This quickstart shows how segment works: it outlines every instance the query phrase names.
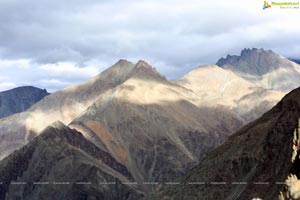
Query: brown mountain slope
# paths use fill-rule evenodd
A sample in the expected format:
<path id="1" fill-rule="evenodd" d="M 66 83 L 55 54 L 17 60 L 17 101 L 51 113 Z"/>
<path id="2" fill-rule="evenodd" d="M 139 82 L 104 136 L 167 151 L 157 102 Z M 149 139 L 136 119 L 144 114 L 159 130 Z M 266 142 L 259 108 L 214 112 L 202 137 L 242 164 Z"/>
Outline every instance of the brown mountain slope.
<path id="1" fill-rule="evenodd" d="M 0 120 L 0 159 L 2 159 L 14 150 L 24 145 L 46 127 L 55 121 L 59 120 L 67 124 L 71 122 L 89 107 L 106 93 L 110 92 L 130 78 L 132 78 L 126 86 L 128 90 L 132 84 L 138 84 L 149 80 L 149 87 L 141 88 L 138 95 L 129 96 L 133 93 L 128 93 L 126 98 L 136 101 L 143 104 L 159 103 L 173 101 L 172 97 L 179 101 L 183 99 L 201 109 L 210 109 L 213 113 L 220 109 L 223 116 L 229 111 L 231 116 L 237 114 L 241 121 L 247 122 L 254 119 L 271 106 L 282 96 L 282 93 L 261 89 L 256 89 L 248 82 L 227 71 L 216 66 L 209 68 L 204 67 L 186 75 L 178 82 L 182 87 L 170 82 L 152 68 L 139 67 L 125 60 L 121 60 L 114 65 L 97 76 L 82 84 L 69 87 L 49 95 L 26 112 L 14 115 Z M 151 92 L 145 92 L 149 95 L 140 100 L 139 98 L 145 89 L 151 89 L 150 84 L 154 85 L 157 81 L 166 83 L 177 89 L 171 89 L 160 93 L 159 99 L 156 91 L 152 89 Z M 225 126 L 229 127 L 231 122 L 228 119 L 229 124 L 219 123 Z M 211 90 L 203 90 L 203 88 L 211 88 Z M 214 77 L 208 80 L 207 77 Z M 206 115 L 205 111 L 202 116 Z M 172 93 L 176 93 L 175 97 Z M 179 100 L 176 96 L 180 96 Z M 98 141 L 99 145 L 102 142 Z"/>
<path id="2" fill-rule="evenodd" d="M 189 101 L 191 93 L 191 91 L 168 81 L 154 70 L 151 66 L 141 60 L 135 67 L 129 79 L 112 90 L 105 93 L 91 106 L 69 125 L 78 130 L 101 148 L 107 151 L 121 163 L 127 167 L 136 181 L 140 182 L 147 181 L 170 181 L 183 174 L 205 156 L 208 151 L 221 144 L 231 133 L 242 125 L 241 119 L 229 110 L 223 107 L 219 107 L 211 108 L 203 106 L 198 107 Z"/>
<path id="3" fill-rule="evenodd" d="M 142 195 L 135 187 L 128 186 L 120 183 L 132 180 L 132 176 L 124 166 L 119 163 L 107 153 L 101 150 L 87 140 L 78 132 L 65 126 L 61 123 L 57 122 L 44 130 L 41 134 L 28 144 L 15 152 L 0 162 L 0 198 L 1 200 L 8 199 L 14 200 L 15 199 L 33 200 L 46 199 L 52 200 L 71 199 L 90 199 L 121 200 L 119 199 L 133 200 L 140 199 Z M 105 183 L 115 183 L 113 184 L 103 184 Z"/>
<path id="4" fill-rule="evenodd" d="M 300 95 L 300 87 L 287 95 L 273 108 L 262 116 L 262 117 L 247 125 L 234 134 L 222 145 L 207 155 L 205 159 L 186 176 L 180 179 L 181 184 L 163 189 L 154 199 L 198 199 L 213 200 L 217 199 L 236 200 L 246 200 L 254 198 L 260 198 L 264 200 L 285 199 L 297 199 L 297 188 L 300 182 L 296 179 L 300 177 L 299 152 L 299 141 Z M 286 184 L 291 186 L 289 187 L 283 184 L 287 180 L 293 182 Z"/>
<path id="5" fill-rule="evenodd" d="M 114 87 L 123 82 L 127 79 L 130 72 L 135 65 L 124 60 L 121 60 L 114 65 L 97 76 L 80 85 L 72 86 L 56 92 L 48 96 L 33 106 L 28 111 L 5 118 L 0 120 L 0 159 L 3 158 L 14 150 L 24 145 L 34 136 L 46 127 L 54 122 L 59 120 L 67 124 L 69 123 L 89 106 L 104 92 Z"/>
<path id="6" fill-rule="evenodd" d="M 27 112 L 4 119 L 0 121 L 1 137 L 1 155 L 3 156 L 23 145 L 39 133 L 40 129 L 58 118 L 67 124 L 73 119 L 71 126 L 81 132 L 87 139 L 91 141 L 101 150 L 108 153 L 128 169 L 134 181 L 142 182 L 147 181 L 168 181 L 182 175 L 199 161 L 210 150 L 221 144 L 229 135 L 243 124 L 242 120 L 228 109 L 223 107 L 210 108 L 205 106 L 197 106 L 190 101 L 191 91 L 168 81 L 152 67 L 142 61 L 133 66 L 125 61 L 121 61 L 114 66 L 93 79 L 81 85 L 68 88 L 50 95 Z M 152 188 L 151 184 L 148 188 L 142 188 L 146 193 Z"/>

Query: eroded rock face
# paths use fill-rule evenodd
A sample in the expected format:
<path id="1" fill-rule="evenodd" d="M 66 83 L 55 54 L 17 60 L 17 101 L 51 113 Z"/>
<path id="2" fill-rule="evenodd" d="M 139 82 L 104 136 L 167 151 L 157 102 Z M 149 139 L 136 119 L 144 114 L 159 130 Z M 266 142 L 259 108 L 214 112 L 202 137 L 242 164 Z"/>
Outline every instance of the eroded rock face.
<path id="1" fill-rule="evenodd" d="M 6 91 L 2 92 L 0 92 L 0 118 L 6 117 L 12 114 L 13 114 L 26 111 L 26 110 L 49 94 L 46 90 L 43 90 L 35 87 L 29 86 L 23 86 L 25 87 L 20 87 Z"/>
<path id="2" fill-rule="evenodd" d="M 300 87 L 287 95 L 276 106 L 266 113 L 260 118 L 242 128 L 234 134 L 222 145 L 207 155 L 205 159 L 186 176 L 180 179 L 181 185 L 167 187 L 160 192 L 154 199 L 229 199 L 249 199 L 258 198 L 266 200 L 272 200 L 280 198 L 286 199 L 291 198 L 298 199 L 297 194 L 299 171 L 298 151 L 299 133 L 298 127 L 300 115 Z M 205 184 L 190 184 L 188 183 L 205 182 Z M 247 184 L 233 184 L 236 182 L 244 182 Z M 215 182 L 219 183 L 222 182 L 227 184 L 212 184 Z M 291 182 L 285 186 L 285 183 Z"/>
<path id="3" fill-rule="evenodd" d="M 43 131 L 43 133 L 25 146 L 0 162 L 0 182 L 3 182 L 0 186 L 0 199 L 52 199 L 56 200 L 63 199 L 113 199 L 117 200 L 122 199 L 137 199 L 141 198 L 142 194 L 137 188 L 121 184 L 121 182 L 132 181 L 132 177 L 126 167 L 116 161 L 111 155 L 106 152 L 101 150 L 87 140 L 78 132 L 67 127 L 61 123 L 56 123 Z M 26 184 L 14 184 L 14 183 L 26 182 Z M 114 182 L 116 184 L 102 184 L 100 183 L 110 183 Z"/>

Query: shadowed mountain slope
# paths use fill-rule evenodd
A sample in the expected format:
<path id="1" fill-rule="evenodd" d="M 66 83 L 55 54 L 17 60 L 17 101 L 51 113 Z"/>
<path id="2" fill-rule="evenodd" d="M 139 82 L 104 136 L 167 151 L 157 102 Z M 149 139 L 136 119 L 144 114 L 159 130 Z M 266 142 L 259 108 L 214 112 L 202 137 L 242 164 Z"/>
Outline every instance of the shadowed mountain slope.
<path id="1" fill-rule="evenodd" d="M 142 195 L 136 188 L 122 184 L 121 182 L 129 182 L 133 178 L 126 168 L 107 153 L 101 150 L 87 140 L 77 131 L 69 128 L 58 121 L 44 130 L 41 134 L 28 144 L 15 152 L 0 162 L 0 180 L 2 184 L 0 186 L 0 199 L 22 199 L 27 200 L 49 199 L 53 200 L 68 199 L 93 199 L 118 200 L 122 199 L 131 200 L 140 199 Z M 115 183 L 113 184 L 103 184 L 105 183 Z"/>
<path id="2" fill-rule="evenodd" d="M 300 196 L 298 191 L 300 171 L 299 143 L 300 95 L 300 87 L 287 95 L 273 108 L 258 119 L 250 123 L 242 128 L 234 134 L 222 145 L 207 155 L 205 159 L 186 176 L 180 179 L 181 184 L 163 189 L 154 199 L 201 199 L 212 200 L 216 199 L 239 200 L 258 198 L 265 200 L 284 199 L 298 199 Z"/>

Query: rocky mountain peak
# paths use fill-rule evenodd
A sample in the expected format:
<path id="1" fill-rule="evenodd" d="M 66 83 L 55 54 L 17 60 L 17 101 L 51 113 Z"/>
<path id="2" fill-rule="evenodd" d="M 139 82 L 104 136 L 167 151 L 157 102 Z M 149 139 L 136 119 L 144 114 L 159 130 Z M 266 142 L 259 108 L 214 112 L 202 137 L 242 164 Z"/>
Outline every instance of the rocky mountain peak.
<path id="1" fill-rule="evenodd" d="M 246 48 L 242 50 L 241 55 L 227 55 L 226 58 L 222 58 L 218 60 L 217 65 L 223 68 L 228 69 L 235 71 L 249 74 L 254 75 L 258 75 L 260 76 L 273 71 L 282 67 L 287 68 L 293 68 L 295 63 L 294 63 L 270 50 L 265 50 L 261 48 L 260 49 L 256 48 L 248 49 L 250 48 Z"/>
<path id="2" fill-rule="evenodd" d="M 125 59 L 121 59 L 115 63 L 114 66 L 124 66 L 132 64 L 133 63 Z"/>
<path id="3" fill-rule="evenodd" d="M 104 75 L 110 76 L 116 74 L 120 74 L 130 71 L 134 68 L 135 65 L 131 62 L 124 59 L 121 59 L 118 61 L 110 67 L 102 72 L 97 76 L 104 76 L 102 75 L 106 76 Z"/>
<path id="4" fill-rule="evenodd" d="M 154 69 L 150 64 L 143 60 L 139 60 L 136 65 L 136 68 L 143 68 Z"/>
<path id="5" fill-rule="evenodd" d="M 160 73 L 153 67 L 145 61 L 141 60 L 137 62 L 137 63 L 132 71 L 131 76 L 134 77 L 145 79 L 153 79 L 166 80 L 165 76 Z"/>

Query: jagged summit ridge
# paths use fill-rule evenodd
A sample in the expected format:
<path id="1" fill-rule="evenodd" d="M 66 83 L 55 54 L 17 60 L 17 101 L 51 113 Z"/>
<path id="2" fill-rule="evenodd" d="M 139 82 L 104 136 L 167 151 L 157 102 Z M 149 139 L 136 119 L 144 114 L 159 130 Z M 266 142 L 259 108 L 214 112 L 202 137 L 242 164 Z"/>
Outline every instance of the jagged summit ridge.
<path id="1" fill-rule="evenodd" d="M 288 92 L 300 86 L 300 65 L 285 58 L 277 54 L 270 50 L 267 50 L 254 48 L 252 49 L 244 49 L 239 56 L 235 55 L 229 55 L 225 58 L 221 58 L 217 63 L 217 65 L 227 70 L 231 70 L 239 76 L 257 85 L 267 89 L 272 89 L 281 91 Z"/>
<path id="2" fill-rule="evenodd" d="M 263 75 L 269 72 L 277 69 L 281 67 L 288 68 L 292 67 L 294 66 L 292 62 L 285 58 L 277 54 L 270 50 L 267 50 L 254 48 L 252 49 L 246 49 L 242 50 L 240 56 L 234 55 L 229 55 L 228 54 L 226 58 L 221 58 L 217 63 L 217 65 L 226 69 L 233 69 L 242 72 L 250 74 L 259 75 Z"/>

